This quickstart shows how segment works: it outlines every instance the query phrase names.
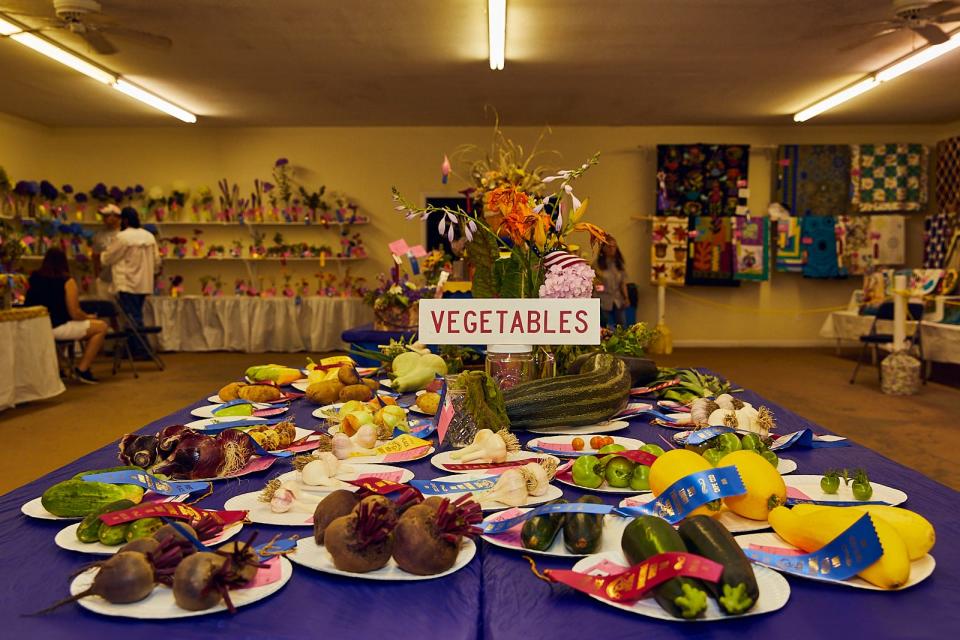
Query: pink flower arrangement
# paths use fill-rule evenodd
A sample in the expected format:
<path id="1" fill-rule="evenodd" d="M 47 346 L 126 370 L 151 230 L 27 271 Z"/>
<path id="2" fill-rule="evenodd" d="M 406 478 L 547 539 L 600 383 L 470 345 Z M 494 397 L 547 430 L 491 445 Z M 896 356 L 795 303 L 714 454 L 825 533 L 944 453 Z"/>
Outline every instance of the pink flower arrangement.
<path id="1" fill-rule="evenodd" d="M 596 274 L 592 268 L 584 262 L 563 266 L 554 263 L 546 273 L 544 284 L 539 287 L 539 298 L 588 298 L 592 296 Z"/>

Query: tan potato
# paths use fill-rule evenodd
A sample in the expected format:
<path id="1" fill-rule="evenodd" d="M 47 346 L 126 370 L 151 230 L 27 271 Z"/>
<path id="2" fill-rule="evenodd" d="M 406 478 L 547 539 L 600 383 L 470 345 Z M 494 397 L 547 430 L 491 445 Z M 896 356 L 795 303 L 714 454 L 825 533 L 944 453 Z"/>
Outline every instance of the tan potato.
<path id="1" fill-rule="evenodd" d="M 276 387 L 265 385 L 249 385 L 240 388 L 238 391 L 238 396 L 243 399 L 253 402 L 272 402 L 277 400 L 282 396 L 282 392 Z"/>
<path id="2" fill-rule="evenodd" d="M 367 386 L 375 393 L 379 390 L 380 384 L 377 380 L 369 378 L 365 378 L 361 380 L 361 383 Z"/>
<path id="3" fill-rule="evenodd" d="M 373 397 L 373 393 L 371 389 L 365 385 L 361 384 L 355 384 L 351 385 L 345 386 L 339 391 L 339 401 L 344 402 L 352 400 L 357 400 L 365 402 L 371 400 Z"/>
<path id="4" fill-rule="evenodd" d="M 235 400 L 239 398 L 238 390 L 248 385 L 244 382 L 230 382 L 219 390 L 218 394 L 221 400 L 224 402 Z"/>
<path id="5" fill-rule="evenodd" d="M 338 380 L 345 386 L 357 385 L 361 383 L 361 380 L 355 368 L 352 364 L 342 364 L 338 371 Z"/>
<path id="6" fill-rule="evenodd" d="M 338 402 L 340 392 L 344 387 L 338 380 L 325 380 L 308 385 L 305 392 L 307 400 L 315 404 L 322 405 L 332 404 Z"/>
<path id="7" fill-rule="evenodd" d="M 417 397 L 417 406 L 425 413 L 431 415 L 435 415 L 439 407 L 440 395 L 432 392 L 426 392 Z"/>

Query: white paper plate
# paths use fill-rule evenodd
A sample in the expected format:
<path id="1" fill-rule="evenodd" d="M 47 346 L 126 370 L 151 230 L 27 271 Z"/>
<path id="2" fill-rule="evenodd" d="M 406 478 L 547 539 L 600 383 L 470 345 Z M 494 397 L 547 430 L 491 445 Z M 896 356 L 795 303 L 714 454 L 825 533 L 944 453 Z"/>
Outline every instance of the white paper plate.
<path id="1" fill-rule="evenodd" d="M 206 401 L 216 404 L 223 404 L 225 401 L 220 398 L 219 394 L 215 394 L 208 397 Z M 271 406 L 293 401 L 298 398 L 288 398 L 274 401 L 269 403 L 263 403 L 266 404 L 270 404 Z"/>
<path id="2" fill-rule="evenodd" d="M 101 542 L 87 543 L 82 542 L 77 538 L 76 531 L 81 523 L 74 523 L 59 531 L 55 537 L 55 542 L 60 548 L 77 552 L 104 555 L 116 554 L 123 545 L 109 546 L 99 543 Z M 217 545 L 236 535 L 243 527 L 243 523 L 239 522 L 229 525 L 219 535 L 203 543 L 209 546 Z"/>
<path id="3" fill-rule="evenodd" d="M 399 479 L 393 481 L 402 484 L 406 484 L 415 477 L 414 473 L 407 469 L 384 464 L 369 464 L 349 462 L 350 470 L 346 472 L 338 473 L 336 478 L 344 481 L 357 479 L 364 476 L 371 476 L 384 477 L 388 474 L 399 474 Z M 323 496 L 339 489 L 355 491 L 360 489 L 356 486 L 348 484 L 342 487 L 325 487 L 305 484 L 301 482 L 300 472 L 293 470 L 276 477 L 282 482 L 295 481 L 300 490 L 319 496 Z"/>
<path id="4" fill-rule="evenodd" d="M 613 420 L 585 426 L 577 427 L 570 427 L 560 426 L 547 428 L 527 429 L 529 433 L 548 435 L 583 435 L 588 434 L 592 435 L 609 433 L 621 430 L 629 426 L 628 421 L 618 420 Z"/>
<path id="5" fill-rule="evenodd" d="M 548 449 L 555 444 L 570 445 L 574 437 L 580 437 L 584 443 L 584 448 L 579 451 L 550 451 L 549 454 L 560 457 L 579 457 L 585 455 L 597 455 L 599 451 L 589 446 L 590 439 L 594 436 L 600 434 L 586 434 L 583 436 L 551 436 L 534 438 L 527 442 L 526 447 L 530 449 L 537 446 Z M 637 450 L 645 444 L 643 441 L 632 438 L 617 436 L 611 436 L 614 444 L 622 445 L 629 450 Z"/>
<path id="6" fill-rule="evenodd" d="M 778 461 L 777 471 L 782 475 L 788 474 L 794 472 L 798 467 L 796 461 L 780 457 Z"/>
<path id="7" fill-rule="evenodd" d="M 550 548 L 543 551 L 523 548 L 520 538 L 520 532 L 523 527 L 522 523 L 504 533 L 493 535 L 482 535 L 483 539 L 494 546 L 519 551 L 526 554 L 531 554 L 558 557 L 582 557 L 587 554 L 575 554 L 566 549 L 563 539 L 563 531 L 559 532 Z M 597 553 L 618 551 L 621 547 L 622 534 L 628 520 L 614 515 L 608 515 L 604 517 L 603 535 L 601 541 L 601 546 Z M 489 522 L 507 518 L 531 510 L 528 508 L 518 508 L 491 514 L 483 522 Z"/>
<path id="8" fill-rule="evenodd" d="M 307 388 L 310 384 L 307 379 L 303 379 L 292 382 L 291 385 L 289 385 L 301 392 L 305 392 Z"/>
<path id="9" fill-rule="evenodd" d="M 459 471 L 447 468 L 447 465 L 465 464 L 460 461 L 452 457 L 454 451 L 448 450 L 436 454 L 431 459 L 431 463 L 434 467 L 446 472 L 457 474 L 481 472 L 486 475 L 498 475 L 510 468 L 517 468 L 515 467 L 495 467 L 487 469 L 463 471 Z M 552 455 L 521 450 L 519 451 L 511 452 L 507 454 L 507 462 L 528 459 L 553 459 L 559 466 L 560 460 Z"/>
<path id="10" fill-rule="evenodd" d="M 172 590 L 159 585 L 147 598 L 138 602 L 127 604 L 112 604 L 98 596 L 89 596 L 78 601 L 78 605 L 101 615 L 146 619 L 168 619 L 192 617 L 217 613 L 228 610 L 223 603 L 202 611 L 189 611 L 176 605 Z M 280 590 L 289 580 L 293 572 L 291 563 L 286 558 L 280 557 L 281 575 L 279 580 L 270 584 L 249 589 L 233 590 L 229 593 L 234 607 L 239 608 L 266 598 Z M 85 591 L 91 585 L 98 569 L 93 568 L 75 577 L 70 586 L 71 596 Z"/>
<path id="11" fill-rule="evenodd" d="M 325 405 L 320 407 L 312 411 L 311 415 L 316 418 L 321 419 L 327 419 L 326 411 L 327 412 L 335 410 L 339 410 L 345 403 L 333 403 L 335 404 Z"/>
<path id="12" fill-rule="evenodd" d="M 474 498 L 480 503 L 483 511 L 497 511 L 509 508 L 511 506 L 497 501 L 482 501 L 484 491 L 478 492 L 466 492 L 446 493 L 441 496 L 453 501 L 468 493 L 472 493 Z M 564 492 L 558 487 L 550 483 L 544 495 L 540 496 L 528 496 L 524 507 L 530 507 L 540 505 L 562 497 Z M 441 481 L 461 482 L 488 477 L 492 474 L 475 472 L 456 474 L 436 478 L 432 480 Z"/>
<path id="13" fill-rule="evenodd" d="M 211 418 L 216 417 L 213 412 L 215 410 L 222 406 L 221 404 L 214 404 L 196 408 L 191 411 L 191 415 L 200 418 Z M 286 407 L 276 407 L 273 405 L 265 403 L 252 403 L 255 410 L 270 409 L 282 409 L 286 410 Z M 242 418 L 252 417 L 254 416 L 238 416 Z M 234 416 L 226 416 L 229 417 L 236 417 Z"/>
<path id="14" fill-rule="evenodd" d="M 42 497 L 37 497 L 21 506 L 21 513 L 29 517 L 46 520 L 53 520 L 76 521 L 82 520 L 82 517 L 65 517 L 57 516 L 47 511 L 42 504 Z M 186 495 L 172 496 L 162 500 L 153 500 L 148 497 L 147 499 L 140 502 L 181 502 L 187 499 L 190 495 Z M 149 491 L 146 495 L 151 495 L 156 496 Z"/>
<path id="15" fill-rule="evenodd" d="M 296 551 L 288 556 L 291 561 L 306 567 L 325 573 L 368 580 L 383 581 L 416 581 L 429 580 L 449 575 L 463 568 L 472 560 L 476 553 L 477 546 L 470 538 L 463 538 L 458 556 L 453 566 L 449 570 L 435 575 L 423 576 L 409 573 L 400 569 L 392 558 L 384 567 L 378 570 L 366 573 L 354 573 L 339 570 L 335 567 L 331 556 L 322 545 L 317 545 L 312 536 L 298 540 Z"/>
<path id="16" fill-rule="evenodd" d="M 822 491 L 820 485 L 821 475 L 792 475 L 784 478 L 784 482 L 788 488 L 788 498 L 791 497 L 789 491 L 790 487 L 800 491 L 811 499 L 819 501 L 856 501 L 852 492 L 852 484 L 846 485 L 841 478 L 837 494 L 827 494 Z M 871 482 L 873 493 L 869 501 L 881 501 L 894 506 L 901 504 L 907 500 L 907 494 L 900 490 L 875 482 Z"/>
<path id="17" fill-rule="evenodd" d="M 777 611 L 786 604 L 790 596 L 790 588 L 786 579 L 778 573 L 762 566 L 754 565 L 754 571 L 760 593 L 760 597 L 754 607 L 746 613 L 738 615 L 725 615 L 713 598 L 708 598 L 708 605 L 704 617 L 691 620 L 673 617 L 661 608 L 652 595 L 631 604 L 615 603 L 595 596 L 591 597 L 605 604 L 631 613 L 674 622 L 706 622 L 738 619 Z M 587 573 L 601 561 L 606 560 L 624 567 L 630 565 L 621 551 L 590 555 L 582 559 L 573 566 L 573 570 Z M 590 575 L 607 575 L 600 571 L 595 571 Z"/>
<path id="18" fill-rule="evenodd" d="M 786 542 L 773 532 L 765 532 L 739 536 L 735 538 L 742 548 L 747 548 L 752 544 L 768 547 L 777 547 L 792 551 L 798 549 Z M 909 580 L 900 590 L 909 588 L 921 582 L 930 576 L 934 571 L 936 564 L 934 557 L 928 554 L 922 558 L 911 562 Z M 858 577 L 841 582 L 831 581 L 823 581 L 861 589 L 883 591 L 890 591 L 876 586 Z M 821 581 L 817 578 L 810 576 L 796 576 L 801 578 L 805 577 L 812 580 Z"/>
<path id="19" fill-rule="evenodd" d="M 724 507 L 718 516 L 713 517 L 716 521 L 724 525 L 733 534 L 760 531 L 771 528 L 768 522 L 752 520 L 731 512 Z M 626 498 L 619 503 L 620 507 L 629 506 L 635 506 L 652 501 L 654 497 L 651 492 Z"/>
<path id="20" fill-rule="evenodd" d="M 312 527 L 314 507 L 307 511 L 294 510 L 284 513 L 276 513 L 271 510 L 269 504 L 259 501 L 260 491 L 242 494 L 229 499 L 224 505 L 224 509 L 231 510 L 245 510 L 249 511 L 247 518 L 254 523 L 270 525 L 289 526 Z"/>
<path id="21" fill-rule="evenodd" d="M 225 424 L 230 422 L 243 421 L 247 421 L 266 422 L 269 418 L 265 418 L 250 416 L 227 416 L 229 417 L 208 418 L 200 419 L 189 422 L 183 426 L 196 430 L 205 430 L 207 426 Z"/>

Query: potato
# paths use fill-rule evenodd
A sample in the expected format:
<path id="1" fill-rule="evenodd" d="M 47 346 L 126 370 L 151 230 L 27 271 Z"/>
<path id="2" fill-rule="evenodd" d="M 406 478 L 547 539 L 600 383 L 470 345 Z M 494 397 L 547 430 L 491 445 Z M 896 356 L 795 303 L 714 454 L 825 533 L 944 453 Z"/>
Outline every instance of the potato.
<path id="1" fill-rule="evenodd" d="M 253 402 L 272 402 L 279 399 L 283 393 L 276 387 L 268 385 L 249 385 L 240 388 L 238 391 L 238 396 L 243 399 Z"/>
<path id="2" fill-rule="evenodd" d="M 225 402 L 235 400 L 239 398 L 238 392 L 240 388 L 247 386 L 246 382 L 230 382 L 219 390 L 218 394 L 221 400 Z"/>
<path id="3" fill-rule="evenodd" d="M 433 392 L 426 392 L 417 397 L 416 405 L 425 413 L 431 415 L 435 415 L 438 411 L 440 399 L 440 395 Z"/>
<path id="4" fill-rule="evenodd" d="M 373 398 L 373 393 L 370 388 L 362 384 L 354 384 L 352 385 L 344 386 L 339 393 L 339 401 L 344 402 L 351 400 L 368 401 Z"/>
<path id="5" fill-rule="evenodd" d="M 340 392 L 344 387 L 338 380 L 324 380 L 326 381 L 316 382 L 308 386 L 305 392 L 307 400 L 315 404 L 322 405 L 332 404 L 339 401 Z"/>
<path id="6" fill-rule="evenodd" d="M 344 386 L 357 385 L 361 383 L 361 380 L 355 368 L 352 364 L 342 364 L 338 371 L 338 379 Z"/>
<path id="7" fill-rule="evenodd" d="M 379 390 L 380 384 L 377 380 L 369 378 L 365 378 L 361 380 L 361 383 L 367 386 L 375 393 Z"/>

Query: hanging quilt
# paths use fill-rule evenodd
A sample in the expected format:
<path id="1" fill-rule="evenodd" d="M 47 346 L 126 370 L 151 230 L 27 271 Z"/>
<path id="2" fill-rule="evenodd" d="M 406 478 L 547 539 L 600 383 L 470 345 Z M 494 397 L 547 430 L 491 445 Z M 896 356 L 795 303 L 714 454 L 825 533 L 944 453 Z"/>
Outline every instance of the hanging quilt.
<path id="1" fill-rule="evenodd" d="M 732 219 L 728 217 L 719 217 L 701 216 L 690 219 L 691 233 L 686 280 L 687 285 L 715 285 L 738 286 L 739 282 L 734 277 L 735 252 L 733 245 Z"/>
<path id="2" fill-rule="evenodd" d="M 780 272 L 794 272 L 798 273 L 802 271 L 803 263 L 801 244 L 801 234 L 800 219 L 795 217 L 777 220 L 777 243 L 776 270 Z"/>
<path id="3" fill-rule="evenodd" d="M 778 199 L 794 216 L 817 215 L 839 215 L 847 212 L 851 207 L 850 184 L 851 150 L 848 145 L 786 145 L 779 148 L 779 178 Z"/>
<path id="4" fill-rule="evenodd" d="M 960 136 L 937 142 L 936 194 L 936 201 L 939 209 L 956 212 L 960 209 Z"/>
<path id="5" fill-rule="evenodd" d="M 836 226 L 837 250 L 840 271 L 850 275 L 861 275 L 867 272 L 872 264 L 872 256 L 869 246 L 869 228 L 870 216 L 838 216 Z"/>
<path id="6" fill-rule="evenodd" d="M 803 256 L 803 265 L 802 272 L 805 277 L 814 278 L 836 278 L 842 275 L 838 266 L 836 234 L 835 230 L 836 222 L 832 216 L 806 216 L 801 219 L 801 245 Z"/>
<path id="7" fill-rule="evenodd" d="M 950 242 L 956 230 L 960 227 L 960 215 L 953 213 L 942 212 L 924 218 L 924 254 L 923 267 L 936 269 L 943 268 Z"/>
<path id="8" fill-rule="evenodd" d="M 873 264 L 880 265 L 897 265 L 905 263 L 905 217 L 900 215 L 876 215 L 870 217 L 868 233 L 868 250 L 871 254 Z"/>
<path id="9" fill-rule="evenodd" d="M 689 220 L 684 217 L 657 217 L 653 223 L 651 247 L 651 284 L 659 284 L 662 279 L 666 285 L 684 285 L 687 263 L 688 239 L 688 228 Z"/>
<path id="10" fill-rule="evenodd" d="M 851 177 L 854 207 L 860 211 L 922 211 L 927 200 L 927 182 L 928 148 L 920 144 L 867 144 L 852 146 Z"/>
<path id="11" fill-rule="evenodd" d="M 749 145 L 722 145 L 690 144 L 686 145 L 657 145 L 658 164 L 657 181 L 657 214 L 677 216 L 731 216 L 735 214 L 739 203 L 739 189 L 747 187 Z"/>
<path id="12" fill-rule="evenodd" d="M 735 279 L 740 280 L 764 281 L 769 279 L 769 219 L 765 217 L 749 218 L 742 216 L 733 217 L 734 230 L 734 239 L 736 260 L 735 265 Z"/>

